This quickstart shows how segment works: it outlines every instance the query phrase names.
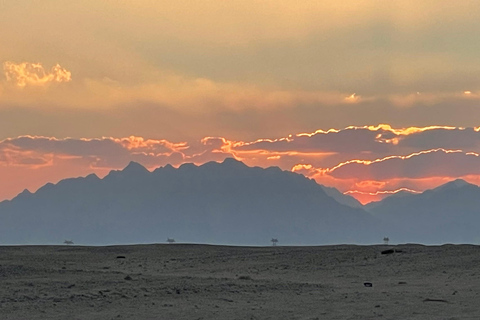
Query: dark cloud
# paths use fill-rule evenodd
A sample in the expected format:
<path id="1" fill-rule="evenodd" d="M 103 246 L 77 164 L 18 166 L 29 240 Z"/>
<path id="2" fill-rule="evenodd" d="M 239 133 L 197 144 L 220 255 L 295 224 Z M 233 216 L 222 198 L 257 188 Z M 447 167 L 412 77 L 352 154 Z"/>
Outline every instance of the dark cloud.
<path id="1" fill-rule="evenodd" d="M 476 175 L 480 174 L 480 158 L 478 154 L 471 154 L 463 152 L 454 152 L 443 150 L 437 150 L 424 152 L 406 157 L 393 157 L 384 159 L 374 162 L 361 163 L 353 162 L 342 165 L 328 173 L 330 175 L 336 178 L 343 179 L 350 179 L 353 177 L 359 180 L 385 180 L 403 178 L 410 178 L 415 179 L 431 177 L 459 177 L 472 174 Z"/>
<path id="2" fill-rule="evenodd" d="M 462 129 L 457 128 L 449 130 L 441 129 L 435 129 L 411 134 L 402 138 L 399 144 L 400 147 L 408 147 L 421 150 L 440 148 L 451 149 L 459 149 L 469 151 L 475 151 L 480 150 L 480 132 L 475 130 L 474 128 L 466 128 Z"/>
<path id="3" fill-rule="evenodd" d="M 23 149 L 32 150 L 48 153 L 52 152 L 61 154 L 65 154 L 79 156 L 102 156 L 121 157 L 129 154 L 128 150 L 124 148 L 121 144 L 117 143 L 112 139 L 105 138 L 103 139 L 73 139 L 69 138 L 65 139 L 59 139 L 43 137 L 25 136 L 20 136 L 22 137 L 4 140 L 4 143 L 8 143 Z"/>
<path id="4" fill-rule="evenodd" d="M 454 128 L 450 127 L 414 128 L 395 129 L 386 126 L 358 127 L 353 127 L 340 130 L 321 131 L 311 134 L 301 134 L 279 139 L 260 140 L 235 147 L 234 150 L 240 152 L 244 151 L 265 150 L 271 152 L 301 152 L 305 153 L 332 152 L 346 155 L 355 159 L 367 159 L 371 160 L 390 155 L 406 155 L 415 152 L 440 148 L 475 152 L 480 150 L 480 132 L 472 128 Z"/>
<path id="5" fill-rule="evenodd" d="M 245 150 L 253 150 L 260 149 L 281 152 L 289 151 L 306 152 L 332 152 L 355 153 L 366 152 L 383 153 L 389 150 L 389 146 L 376 138 L 380 133 L 386 139 L 391 138 L 395 136 L 392 132 L 381 129 L 371 130 L 364 128 L 348 128 L 338 131 L 320 132 L 309 135 L 299 135 L 277 140 L 262 140 L 235 148 L 240 151 Z"/>
<path id="6" fill-rule="evenodd" d="M 137 137 L 131 137 L 119 139 L 110 138 L 92 139 L 74 139 L 72 138 L 60 139 L 44 137 L 24 136 L 16 138 L 11 138 L 3 140 L 0 144 L 0 150 L 10 153 L 14 152 L 19 158 L 33 152 L 40 155 L 50 154 L 59 157 L 71 157 L 82 158 L 93 167 L 119 168 L 124 166 L 133 160 L 140 162 L 147 166 L 155 166 L 164 165 L 170 163 L 175 165 L 183 162 L 183 154 L 177 150 L 181 145 L 174 144 L 164 140 L 147 140 Z M 30 159 L 30 163 L 35 162 Z M 23 159 L 21 163 L 25 163 Z"/>

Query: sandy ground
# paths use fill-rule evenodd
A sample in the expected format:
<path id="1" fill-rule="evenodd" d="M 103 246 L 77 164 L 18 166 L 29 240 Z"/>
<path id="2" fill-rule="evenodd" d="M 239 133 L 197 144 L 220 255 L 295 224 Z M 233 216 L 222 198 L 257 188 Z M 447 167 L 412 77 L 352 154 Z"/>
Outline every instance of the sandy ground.
<path id="1" fill-rule="evenodd" d="M 261 248 L 173 244 L 104 247 L 38 246 L 0 247 L 0 319 L 375 319 L 480 319 L 480 247 L 467 245 L 430 247 L 417 245 L 383 246 L 266 247 Z M 388 248 L 403 251 L 385 255 L 380 252 Z M 373 287 L 365 287 L 364 282 L 371 282 Z"/>

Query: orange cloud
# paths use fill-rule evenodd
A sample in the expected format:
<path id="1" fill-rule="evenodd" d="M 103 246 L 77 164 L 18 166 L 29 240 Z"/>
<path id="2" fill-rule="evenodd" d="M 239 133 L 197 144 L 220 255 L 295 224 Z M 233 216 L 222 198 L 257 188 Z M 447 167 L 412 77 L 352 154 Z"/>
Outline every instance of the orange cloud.
<path id="1" fill-rule="evenodd" d="M 7 82 L 12 83 L 18 87 L 33 86 L 40 86 L 52 83 L 69 82 L 72 80 L 71 76 L 71 72 L 57 64 L 50 69 L 50 71 L 46 71 L 42 64 L 38 63 L 23 62 L 18 64 L 10 61 L 3 62 L 4 71 Z"/>
<path id="2" fill-rule="evenodd" d="M 2 145 L 0 149 L 0 166 L 11 168 L 12 167 L 27 167 L 33 169 L 37 169 L 46 166 L 51 166 L 53 163 L 53 155 L 49 153 L 44 153 L 38 152 L 31 150 L 24 150 L 15 146 L 9 145 Z"/>

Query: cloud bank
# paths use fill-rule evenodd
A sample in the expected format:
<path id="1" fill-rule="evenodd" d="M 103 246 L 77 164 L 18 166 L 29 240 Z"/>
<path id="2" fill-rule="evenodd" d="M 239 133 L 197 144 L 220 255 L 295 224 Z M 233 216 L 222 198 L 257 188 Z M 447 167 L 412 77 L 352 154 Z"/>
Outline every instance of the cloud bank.
<path id="1" fill-rule="evenodd" d="M 59 138 L 36 136 L 23 136 L 5 139 L 0 142 L 0 174 L 8 171 L 10 175 L 22 175 L 21 183 L 17 180 L 15 187 L 7 183 L 0 188 L 0 195 L 4 198 L 11 197 L 26 187 L 34 190 L 44 183 L 76 175 L 83 175 L 94 172 L 101 176 L 113 169 L 121 169 L 131 161 L 136 161 L 151 169 L 169 164 L 176 166 L 189 162 L 200 164 L 210 161 L 221 161 L 228 157 L 234 157 L 251 166 L 275 166 L 305 175 L 324 185 L 331 186 L 364 202 L 376 200 L 400 191 L 420 192 L 458 178 L 463 178 L 473 183 L 480 183 L 480 127 L 462 128 L 441 126 L 394 128 L 389 125 L 351 127 L 341 129 L 317 130 L 313 132 L 291 134 L 285 137 L 249 141 L 231 140 L 224 137 L 206 137 L 200 140 L 174 142 L 164 139 L 150 139 L 134 136 L 119 138 L 108 137 L 91 139 Z"/>
<path id="2" fill-rule="evenodd" d="M 477 1 L 464 1 L 453 5 L 448 0 L 424 1 L 405 0 L 400 2 L 372 1 L 269 1 L 246 0 L 198 2 L 192 1 L 101 1 L 81 0 L 67 3 L 53 0 L 48 2 L 22 1 L 0 4 L 0 29 L 5 31 L 0 38 L 0 55 L 4 64 L 4 76 L 0 84 L 0 139 L 23 135 L 93 137 L 158 136 L 171 140 L 200 139 L 205 136 L 223 136 L 236 140 L 251 141 L 263 136 L 272 138 L 302 131 L 311 132 L 318 128 L 357 126 L 367 123 L 387 123 L 397 127 L 441 125 L 473 127 L 480 116 L 480 58 L 478 54 L 480 19 Z M 152 119 L 167 118 L 160 128 Z M 24 118 L 36 118 L 34 125 Z"/>

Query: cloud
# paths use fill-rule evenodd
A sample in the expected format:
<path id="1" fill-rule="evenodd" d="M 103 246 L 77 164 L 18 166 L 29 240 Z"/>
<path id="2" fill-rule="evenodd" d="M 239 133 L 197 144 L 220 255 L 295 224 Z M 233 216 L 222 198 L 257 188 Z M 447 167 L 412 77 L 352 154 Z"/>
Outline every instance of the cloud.
<path id="1" fill-rule="evenodd" d="M 175 72 L 161 70 L 155 78 L 148 81 L 142 79 L 137 82 L 133 83 L 126 77 L 121 79 L 85 77 L 76 80 L 75 85 L 44 91 L 30 91 L 28 95 L 19 95 L 17 91 L 7 87 L 0 88 L 4 91 L 0 98 L 0 108 L 12 103 L 21 106 L 29 107 L 34 106 L 39 109 L 50 109 L 54 108 L 63 109 L 74 108 L 112 110 L 124 106 L 136 107 L 140 104 L 146 103 L 194 115 L 203 112 L 218 112 L 224 110 L 229 110 L 234 112 L 251 109 L 266 110 L 273 110 L 281 108 L 295 108 L 300 105 L 313 105 L 318 104 L 327 106 L 340 104 L 344 103 L 344 93 L 337 91 L 313 90 L 307 90 L 299 88 L 284 88 L 274 85 L 256 85 L 248 82 L 228 81 L 220 81 L 204 77 L 196 77 Z M 39 63 L 15 63 L 8 61 L 3 63 L 6 83 L 20 88 L 31 87 L 45 87 L 53 84 L 72 81 L 71 72 L 57 64 L 48 71 Z"/>
<path id="2" fill-rule="evenodd" d="M 430 150 L 422 151 L 405 156 L 391 156 L 371 161 L 369 160 L 351 160 L 347 162 L 339 164 L 332 168 L 320 169 L 321 172 L 341 179 L 345 178 L 350 179 L 353 177 L 359 180 L 385 180 L 402 177 L 405 178 L 420 178 L 436 176 L 458 177 L 470 174 L 480 174 L 480 158 L 478 153 L 470 152 L 466 152 L 459 150 L 434 149 Z"/>
<path id="3" fill-rule="evenodd" d="M 480 152 L 480 133 L 478 129 L 447 126 L 393 128 L 389 125 L 381 124 L 377 126 L 352 126 L 342 129 L 318 130 L 314 132 L 293 134 L 286 137 L 274 139 L 261 139 L 251 142 L 239 142 L 234 145 L 234 150 L 238 152 L 246 152 L 263 151 L 273 153 L 284 152 L 310 154 L 329 153 L 337 159 L 344 157 L 367 160 L 373 160 L 391 155 L 407 155 L 411 153 L 438 148 L 451 149 L 461 149 L 467 151 Z"/>
<path id="4" fill-rule="evenodd" d="M 71 138 L 59 139 L 50 137 L 34 136 L 22 136 L 15 138 L 9 138 L 0 142 L 0 146 L 5 146 L 26 152 L 34 152 L 40 154 L 49 154 L 61 158 L 65 161 L 75 159 L 84 159 L 83 164 L 96 169 L 104 168 L 108 170 L 113 169 L 122 168 L 131 161 L 137 161 L 142 163 L 148 167 L 156 167 L 167 163 L 176 164 L 182 163 L 183 159 L 182 150 L 187 148 L 186 143 L 173 143 L 163 139 L 158 140 L 132 136 L 124 138 L 118 138 L 76 139 Z"/>
<path id="5" fill-rule="evenodd" d="M 352 126 L 339 130 L 334 129 L 326 130 L 318 130 L 312 133 L 300 133 L 283 138 L 273 139 L 261 139 L 253 142 L 242 144 L 238 144 L 237 150 L 251 150 L 260 149 L 279 152 L 286 151 L 311 152 L 339 152 L 356 153 L 364 151 L 374 151 L 379 152 L 388 150 L 388 145 L 382 142 L 381 138 L 386 139 L 395 137 L 396 135 L 390 128 L 378 127 L 356 127 Z"/>
<path id="6" fill-rule="evenodd" d="M 9 167 L 24 167 L 36 169 L 43 166 L 52 165 L 52 155 L 48 153 L 44 152 L 36 152 L 35 150 L 23 149 L 9 144 L 5 144 L 1 143 L 0 146 L 0 166 Z"/>
<path id="7" fill-rule="evenodd" d="M 168 156 L 174 153 L 182 154 L 185 160 L 200 161 L 214 155 L 220 157 L 233 156 L 245 161 L 258 163 L 269 160 L 270 164 L 280 163 L 282 167 L 290 169 L 296 165 L 307 164 L 317 168 L 330 168 L 331 172 L 338 171 L 341 166 L 363 163 L 378 162 L 401 157 L 409 157 L 416 152 L 424 153 L 429 150 L 442 148 L 467 152 L 480 152 L 480 132 L 475 128 L 460 128 L 436 126 L 426 127 L 393 128 L 387 124 L 377 126 L 349 127 L 342 129 L 318 130 L 312 133 L 304 133 L 292 134 L 284 138 L 268 139 L 260 139 L 253 141 L 236 141 L 221 137 L 206 137 L 202 139 L 179 142 L 174 142 L 164 139 L 148 139 L 141 137 L 82 139 L 67 138 L 63 139 L 38 136 L 23 136 L 5 139 L 2 143 L 29 150 L 50 153 L 68 154 L 74 156 L 114 157 L 120 159 L 134 155 L 148 157 Z"/>
<path id="8" fill-rule="evenodd" d="M 453 8 L 447 1 L 403 1 L 399 3 L 377 3 L 373 7 L 358 1 L 304 1 L 301 5 L 294 1 L 266 2 L 252 0 L 200 3 L 153 1 L 129 1 L 70 3 L 17 3 L 0 9 L 0 29 L 9 30 L 0 40 L 1 56 L 22 61 L 42 61 L 52 63 L 52 57 L 69 65 L 68 71 L 58 65 L 51 70 L 32 63 L 8 63 L 6 70 L 10 81 L 20 86 L 36 85 L 71 80 L 70 71 L 75 73 L 76 89 L 50 98 L 13 101 L 20 106 L 49 106 L 92 108 L 112 108 L 124 103 L 136 110 L 140 101 L 183 110 L 198 110 L 200 105 L 211 106 L 218 111 L 227 108 L 267 108 L 280 110 L 274 117 L 281 118 L 284 114 L 282 108 L 293 108 L 303 127 L 313 118 L 318 121 L 322 114 L 335 113 L 327 118 L 345 122 L 332 124 L 322 123 L 315 126 L 333 125 L 337 127 L 360 123 L 393 122 L 396 118 L 385 100 L 394 108 L 432 106 L 452 98 L 465 99 L 463 92 L 478 92 L 480 85 L 477 74 L 479 70 L 475 44 L 479 21 L 474 2 L 464 1 Z M 329 106 L 357 107 L 363 116 L 344 117 L 350 112 L 326 110 Z M 369 105 L 382 106 L 386 109 L 373 119 L 368 109 Z M 313 115 L 305 106 L 315 107 L 317 114 Z M 44 16 L 57 17 L 45 21 Z M 112 79 L 112 83 L 103 80 Z"/>
<path id="9" fill-rule="evenodd" d="M 18 64 L 7 60 L 3 65 L 6 81 L 19 87 L 34 86 L 42 86 L 51 83 L 69 82 L 72 80 L 71 76 L 71 72 L 57 64 L 50 69 L 50 71 L 46 71 L 42 64 L 38 63 L 23 62 Z"/>

